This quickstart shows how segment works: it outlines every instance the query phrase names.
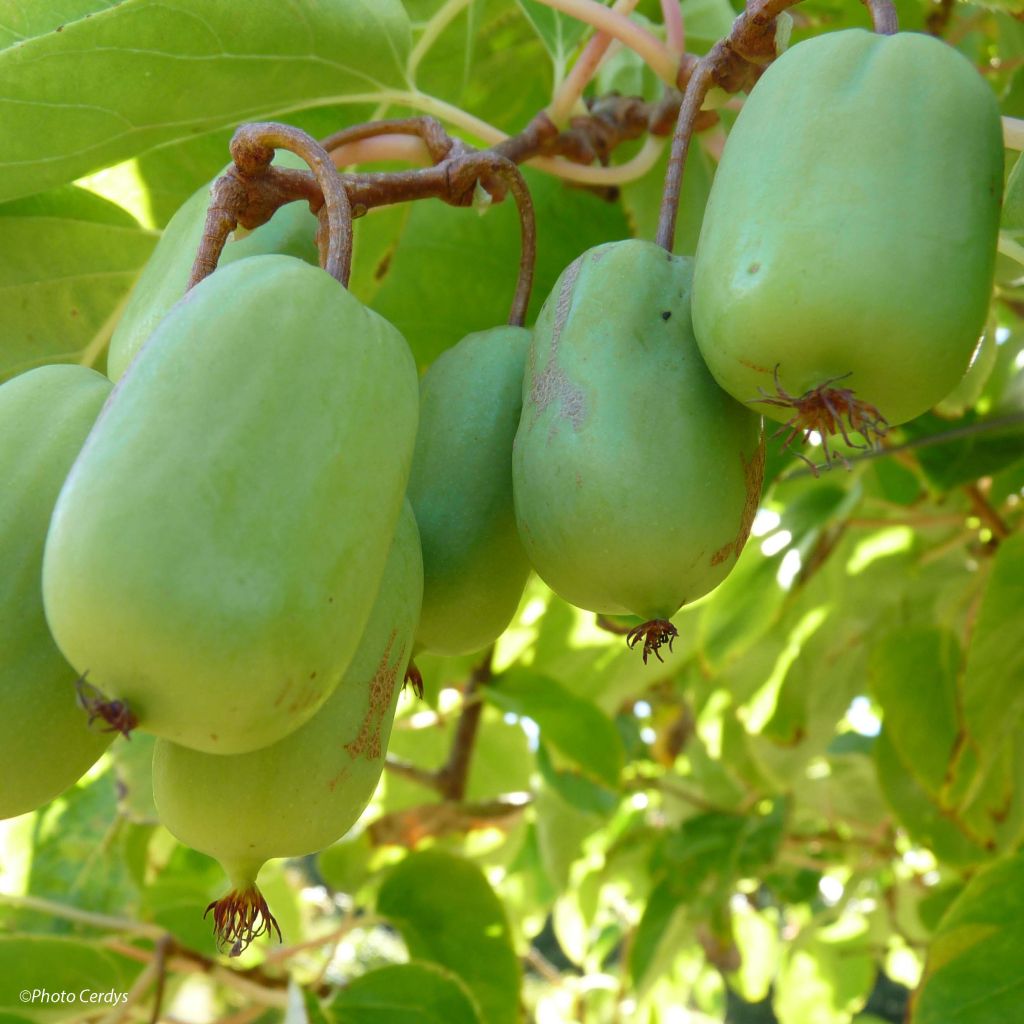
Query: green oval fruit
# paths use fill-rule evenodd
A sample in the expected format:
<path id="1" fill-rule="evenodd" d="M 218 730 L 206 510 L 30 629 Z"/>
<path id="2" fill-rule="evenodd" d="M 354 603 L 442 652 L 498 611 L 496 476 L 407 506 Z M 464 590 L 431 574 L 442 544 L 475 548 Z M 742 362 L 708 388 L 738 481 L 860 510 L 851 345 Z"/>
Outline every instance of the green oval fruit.
<path id="1" fill-rule="evenodd" d="M 166 226 L 157 245 L 132 289 L 123 313 L 111 337 L 107 359 L 107 375 L 115 382 L 122 376 L 128 364 L 173 305 L 184 296 L 191 271 L 203 234 L 210 193 L 209 183 L 196 191 L 178 210 Z M 223 266 L 253 255 L 276 253 L 295 256 L 313 265 L 318 265 L 318 252 L 315 240 L 318 222 L 305 203 L 294 202 L 281 207 L 265 225 L 241 237 L 232 236 L 224 247 L 218 265 Z M 306 169 L 305 161 L 286 151 L 279 151 L 274 163 L 286 167 Z"/>
<path id="2" fill-rule="evenodd" d="M 999 113 L 993 93 L 967 60 L 948 45 L 929 36 L 905 33 L 889 37 L 850 29 L 799 43 L 772 64 L 753 90 L 728 139 L 708 203 L 697 250 L 693 306 L 695 333 L 709 367 L 721 386 L 743 402 L 758 402 L 760 389 L 776 398 L 775 369 L 782 392 L 796 398 L 834 379 L 894 425 L 922 413 L 945 396 L 961 379 L 982 331 L 991 293 L 999 216 L 1003 157 Z M 757 405 L 773 419 L 790 420 L 794 405 Z"/>
<path id="3" fill-rule="evenodd" d="M 182 842 L 221 861 L 234 890 L 214 908 L 220 939 L 243 947 L 253 936 L 240 923 L 244 906 L 258 908 L 269 931 L 269 913 L 256 888 L 256 875 L 266 859 L 307 855 L 331 844 L 351 828 L 372 796 L 380 775 L 402 681 L 410 656 L 423 589 L 423 568 L 416 522 L 406 502 L 398 524 L 375 604 L 356 654 L 330 699 L 306 724 L 276 744 L 246 754 L 223 756 L 202 753 L 162 740 L 155 745 L 153 769 L 154 796 L 162 823 Z"/>
<path id="4" fill-rule="evenodd" d="M 97 372 L 77 365 L 43 366 L 9 380 L 0 389 L 0 481 L 0 677 L 0 820 L 34 810 L 76 782 L 109 745 L 113 736 L 90 729 L 75 694 L 76 674 L 55 646 L 45 621 L 41 588 L 43 549 L 53 507 L 66 476 L 112 386 Z"/>
<path id="5" fill-rule="evenodd" d="M 425 577 L 423 609 L 417 634 L 417 647 L 449 655 L 468 653 L 486 646 L 505 630 L 517 607 L 531 567 L 517 532 L 512 493 L 512 447 L 521 412 L 523 372 L 532 333 L 520 327 L 508 326 L 471 334 L 440 356 L 421 381 L 420 421 L 408 493 L 420 529 Z"/>
<path id="6" fill-rule="evenodd" d="M 725 577 L 742 549 L 759 499 L 763 467 L 760 418 L 722 392 L 708 373 L 693 338 L 690 317 L 691 262 L 650 243 L 632 240 L 598 246 L 582 255 L 562 273 L 538 318 L 524 380 L 522 417 L 513 452 L 515 506 L 521 535 L 533 568 L 562 598 L 598 613 L 631 613 L 651 620 L 666 619 L 682 605 L 702 596 Z"/>
<path id="7" fill-rule="evenodd" d="M 202 281 L 169 313 L 122 378 L 73 467 L 56 506 L 44 558 L 43 591 L 51 631 L 68 660 L 108 696 L 126 702 L 144 730 L 200 750 L 237 754 L 275 742 L 310 718 L 337 684 L 363 631 L 402 503 L 415 439 L 419 383 L 411 352 L 397 329 L 366 308 L 326 273 L 288 256 L 264 255 L 231 264 Z"/>

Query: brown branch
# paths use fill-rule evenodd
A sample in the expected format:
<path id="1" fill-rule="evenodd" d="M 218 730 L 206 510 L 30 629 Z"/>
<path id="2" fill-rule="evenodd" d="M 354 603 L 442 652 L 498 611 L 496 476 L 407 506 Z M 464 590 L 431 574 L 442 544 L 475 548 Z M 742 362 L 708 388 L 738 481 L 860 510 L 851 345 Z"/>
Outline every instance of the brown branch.
<path id="1" fill-rule="evenodd" d="M 1007 524 L 997 511 L 991 504 L 977 482 L 964 485 L 963 489 L 969 500 L 974 513 L 991 531 L 994 537 L 998 541 L 1006 540 L 1012 532 Z"/>
<path id="2" fill-rule="evenodd" d="M 448 760 L 438 773 L 439 791 L 447 800 L 461 801 L 465 794 L 469 768 L 484 703 L 480 700 L 470 700 L 480 687 L 490 682 L 493 678 L 492 665 L 494 648 L 492 644 L 481 660 L 473 669 L 464 690 L 464 705 L 457 724 Z"/>
<path id="3" fill-rule="evenodd" d="M 446 801 L 458 802 L 464 799 L 469 767 L 483 709 L 483 703 L 477 692 L 479 688 L 492 680 L 492 662 L 494 649 L 493 644 L 472 671 L 463 691 L 463 704 L 456 726 L 451 748 L 446 763 L 436 771 L 429 771 L 407 762 L 389 756 L 385 761 L 385 768 L 395 774 L 415 782 L 438 793 Z"/>
<path id="4" fill-rule="evenodd" d="M 526 794 L 516 794 L 517 798 L 503 797 L 488 801 L 459 803 L 453 802 L 429 803 L 385 814 L 370 824 L 366 830 L 374 846 L 388 845 L 415 848 L 425 839 L 464 834 L 475 830 L 499 828 L 506 831 L 519 821 L 530 801 Z"/>

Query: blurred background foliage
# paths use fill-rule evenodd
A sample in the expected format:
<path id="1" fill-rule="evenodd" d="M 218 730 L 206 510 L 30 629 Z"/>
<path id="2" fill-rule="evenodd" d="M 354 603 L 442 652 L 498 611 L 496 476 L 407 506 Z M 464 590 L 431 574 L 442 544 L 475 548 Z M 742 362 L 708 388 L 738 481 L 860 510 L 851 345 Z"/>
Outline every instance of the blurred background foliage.
<path id="1" fill-rule="evenodd" d="M 739 566 L 713 594 L 678 613 L 675 652 L 646 666 L 613 629 L 531 581 L 514 622 L 493 650 L 492 679 L 467 698 L 485 703 L 463 801 L 444 801 L 423 779 L 446 763 L 475 658 L 422 657 L 425 702 L 403 696 L 389 754 L 394 761 L 357 829 L 317 857 L 268 865 L 260 882 L 282 926 L 284 945 L 255 944 L 233 966 L 219 958 L 201 911 L 223 888 L 216 863 L 177 844 L 157 822 L 150 792 L 148 738 L 120 741 L 81 783 L 39 812 L 0 824 L 0 1022 L 148 1019 L 163 976 L 163 1019 L 185 1021 L 492 1022 L 876 1024 L 1008 1024 L 1024 1020 L 1020 951 L 1024 942 L 1024 535 L 1024 169 L 1008 185 L 998 280 L 986 333 L 965 381 L 934 411 L 890 433 L 884 448 L 820 477 L 772 440 L 763 502 Z M 70 360 L 103 368 L 105 348 L 134 279 L 174 209 L 222 168 L 234 124 L 274 116 L 322 135 L 348 123 L 451 105 L 512 133 L 544 106 L 590 31 L 532 0 L 250 2 L 244 20 L 231 3 L 79 0 L 0 3 L 0 114 L 7 160 L 0 165 L 0 380 L 39 363 Z M 403 331 L 423 368 L 466 333 L 504 321 L 518 261 L 518 225 L 508 202 L 482 215 L 426 202 L 375 211 L 357 223 L 353 290 Z M 633 233 L 652 235 L 665 160 L 609 197 L 526 169 L 538 214 L 539 256 L 531 320 L 560 270 L 586 247 Z M 938 32 L 980 66 L 1009 117 L 1024 117 L 1024 22 L 1013 0 L 975 4 L 897 0 L 903 28 Z M 692 253 L 724 127 L 707 131 L 689 161 L 677 250 Z M 793 10 L 794 39 L 868 22 L 853 0 L 807 0 Z M 699 54 L 727 32 L 736 11 L 726 0 L 682 0 L 689 49 Z M 591 91 L 659 96 L 654 75 L 622 49 L 607 62 Z M 26 1005 L 17 993 L 38 988 L 128 993 L 125 1005 Z M 635 15 L 660 32 L 660 3 L 642 0 Z"/>

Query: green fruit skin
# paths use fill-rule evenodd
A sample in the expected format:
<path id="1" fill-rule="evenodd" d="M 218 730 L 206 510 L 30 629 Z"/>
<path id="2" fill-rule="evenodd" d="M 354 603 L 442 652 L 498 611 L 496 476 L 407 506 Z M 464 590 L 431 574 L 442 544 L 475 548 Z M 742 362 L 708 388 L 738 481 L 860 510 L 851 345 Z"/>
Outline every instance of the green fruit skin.
<path id="1" fill-rule="evenodd" d="M 341 837 L 354 824 L 374 792 L 382 767 L 398 697 L 411 651 L 423 589 L 423 569 L 416 523 L 407 502 L 398 524 L 376 601 L 354 658 L 328 702 L 304 726 L 275 744 L 250 753 L 226 757 L 199 752 L 160 739 L 155 745 L 153 768 L 154 796 L 161 821 L 180 841 L 219 860 L 238 890 L 251 886 L 262 863 L 273 857 L 301 856 L 320 850 Z"/>
<path id="2" fill-rule="evenodd" d="M 308 720 L 329 696 L 355 651 L 381 575 L 407 483 L 417 422 L 418 378 L 413 357 L 400 333 L 320 270 L 288 256 L 264 254 L 216 270 L 169 313 L 117 386 L 71 471 L 56 506 L 44 558 L 43 591 L 50 629 L 68 660 L 108 696 L 126 701 L 146 731 L 203 751 L 238 754 L 273 743 Z"/>
<path id="3" fill-rule="evenodd" d="M 585 253 L 562 274 L 538 317 L 524 379 L 522 418 L 515 441 L 513 462 L 515 506 L 519 530 L 532 565 L 549 586 L 570 603 L 597 612 L 663 619 L 716 586 L 728 573 L 744 544 L 760 495 L 763 465 L 760 418 L 725 394 L 709 375 L 693 338 L 690 317 L 691 262 L 644 241 L 630 240 L 598 246 Z"/>
<path id="4" fill-rule="evenodd" d="M 75 686 L 77 675 L 54 644 L 45 620 L 40 580 L 44 545 L 53 507 L 66 476 L 112 386 L 101 374 L 81 366 L 43 366 L 9 380 L 0 389 L 0 481 L 0 689 L 0 820 L 36 809 L 76 782 L 109 745 L 113 736 L 88 728 L 86 715 L 77 704 Z"/>
<path id="5" fill-rule="evenodd" d="M 888 37 L 849 29 L 800 42 L 771 65 L 752 92 L 729 137 L 708 203 L 697 248 L 693 305 L 694 329 L 705 358 L 718 383 L 742 402 L 755 402 L 761 388 L 774 395 L 773 370 L 778 363 L 781 386 L 795 397 L 831 378 L 849 374 L 837 387 L 850 388 L 894 425 L 915 417 L 943 398 L 962 378 L 983 328 L 992 287 L 1002 181 L 1003 151 L 998 107 L 992 92 L 968 61 L 948 45 L 928 36 L 906 33 Z M 793 410 L 757 404 L 768 417 L 788 421 Z"/>
<path id="6" fill-rule="evenodd" d="M 111 338 L 107 359 L 107 375 L 115 382 L 120 379 L 132 358 L 174 304 L 184 296 L 191 271 L 203 234 L 210 193 L 210 184 L 203 186 L 184 203 L 167 224 L 157 245 L 138 278 Z M 273 253 L 291 255 L 318 266 L 318 252 L 315 239 L 318 222 L 305 203 L 294 202 L 281 207 L 266 224 L 240 238 L 231 238 L 224 247 L 218 266 L 224 266 L 250 256 Z M 284 167 L 306 169 L 306 162 L 286 151 L 279 151 L 274 163 Z"/>
<path id="7" fill-rule="evenodd" d="M 532 332 L 520 327 L 506 326 L 469 335 L 439 357 L 422 380 L 420 396 L 420 421 L 408 493 L 421 533 L 425 574 L 423 610 L 417 635 L 417 647 L 447 655 L 465 654 L 485 647 L 504 631 L 515 612 L 531 569 L 516 528 L 512 491 L 512 448 L 522 408 L 522 379 Z"/>

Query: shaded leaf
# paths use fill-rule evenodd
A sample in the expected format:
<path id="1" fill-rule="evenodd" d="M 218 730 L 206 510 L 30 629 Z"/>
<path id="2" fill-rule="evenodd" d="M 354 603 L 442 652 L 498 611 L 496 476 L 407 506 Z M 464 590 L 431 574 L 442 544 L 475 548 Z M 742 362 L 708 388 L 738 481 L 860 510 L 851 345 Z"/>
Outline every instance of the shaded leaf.
<path id="1" fill-rule="evenodd" d="M 458 975 L 474 995 L 488 1024 L 516 1024 L 520 1020 L 518 1005 L 521 980 L 519 962 L 513 947 L 504 908 L 478 867 L 466 860 L 434 850 L 408 855 L 384 880 L 378 898 L 377 911 L 390 919 L 400 931 L 413 958 L 433 961 Z"/>
<path id="2" fill-rule="evenodd" d="M 344 987 L 332 1001 L 327 1011 L 328 1019 L 339 1024 L 391 1024 L 400 1020 L 405 1024 L 484 1024 L 473 997 L 456 975 L 430 963 L 415 962 L 379 968 L 354 980 Z"/>
<path id="3" fill-rule="evenodd" d="M 141 228 L 123 209 L 81 188 L 71 186 L 0 205 L 0 289 L 6 297 L 0 305 L 0 380 L 47 362 L 81 362 L 90 366 L 99 362 L 121 304 L 139 271 L 155 245 L 155 235 Z"/>
<path id="4" fill-rule="evenodd" d="M 911 1024 L 1006 1024 L 1019 1018 L 1024 999 L 1024 974 L 1020 969 L 1020 951 L 1024 944 L 1024 855 L 1019 854 L 992 865 L 972 879 L 945 914 L 929 951 L 923 980 L 914 1004 Z"/>

